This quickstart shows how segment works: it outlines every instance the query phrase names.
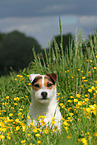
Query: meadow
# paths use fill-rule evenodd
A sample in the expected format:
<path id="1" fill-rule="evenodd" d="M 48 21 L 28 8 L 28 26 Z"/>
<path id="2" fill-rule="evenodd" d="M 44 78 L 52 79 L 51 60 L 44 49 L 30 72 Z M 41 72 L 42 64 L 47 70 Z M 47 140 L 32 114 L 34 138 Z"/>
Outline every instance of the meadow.
<path id="1" fill-rule="evenodd" d="M 63 48 L 62 43 L 63 45 L 62 32 L 62 26 L 60 22 L 60 29 L 61 41 L 60 45 L 62 50 L 59 50 L 58 46 L 55 40 L 54 41 L 55 49 L 51 49 L 49 46 L 49 51 L 44 50 L 45 56 L 45 61 L 42 54 L 36 56 L 35 50 L 33 50 L 34 56 L 34 62 L 31 62 L 29 66 L 22 71 L 17 74 L 13 72 L 8 76 L 2 76 L 0 79 L 0 145 L 39 145 L 37 144 L 46 145 L 97 145 L 97 34 L 94 35 L 94 39 L 91 38 L 89 45 L 88 45 L 86 40 L 84 36 L 80 33 L 81 34 L 76 33 L 74 37 L 74 44 L 72 43 L 70 44 L 68 53 L 64 54 Z M 31 84 L 29 78 L 29 74 L 34 73 L 46 74 L 47 73 L 51 73 L 53 72 L 58 74 L 57 87 L 57 100 L 59 103 L 59 108 L 62 114 L 62 132 L 60 133 L 54 125 L 54 118 L 52 118 L 52 128 L 46 127 L 44 120 L 45 116 L 38 116 L 38 124 L 36 127 L 32 121 L 31 126 L 27 126 L 27 114 L 28 113 L 31 100 L 31 91 L 30 93 Z M 86 52 L 84 55 L 82 47 L 83 43 L 86 50 Z"/>

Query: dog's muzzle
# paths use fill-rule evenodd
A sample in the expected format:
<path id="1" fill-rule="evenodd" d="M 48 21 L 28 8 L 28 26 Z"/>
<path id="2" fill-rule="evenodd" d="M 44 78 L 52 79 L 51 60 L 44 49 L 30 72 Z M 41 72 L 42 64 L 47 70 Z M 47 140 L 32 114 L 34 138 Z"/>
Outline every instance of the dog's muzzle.
<path id="1" fill-rule="evenodd" d="M 46 100 L 47 98 L 47 92 L 42 92 L 41 95 L 43 100 Z"/>

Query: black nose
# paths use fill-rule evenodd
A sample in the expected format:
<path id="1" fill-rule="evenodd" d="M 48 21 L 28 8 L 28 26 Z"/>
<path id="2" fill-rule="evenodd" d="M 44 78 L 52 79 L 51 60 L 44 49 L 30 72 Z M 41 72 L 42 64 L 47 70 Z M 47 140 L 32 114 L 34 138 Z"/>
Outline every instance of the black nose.
<path id="1" fill-rule="evenodd" d="M 42 92 L 41 94 L 43 99 L 46 99 L 47 97 L 47 92 Z"/>

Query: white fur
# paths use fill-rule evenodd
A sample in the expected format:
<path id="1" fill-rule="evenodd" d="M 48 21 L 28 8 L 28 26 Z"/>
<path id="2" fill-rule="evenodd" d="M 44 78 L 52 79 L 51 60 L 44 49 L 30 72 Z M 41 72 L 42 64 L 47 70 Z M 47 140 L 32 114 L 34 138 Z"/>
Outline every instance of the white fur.
<path id="1" fill-rule="evenodd" d="M 46 118 L 44 120 L 46 124 L 51 123 L 53 117 L 55 117 L 55 126 L 58 126 L 58 130 L 60 130 L 61 126 L 61 121 L 62 117 L 60 112 L 58 108 L 58 105 L 56 96 L 57 90 L 55 86 L 55 89 L 49 89 L 45 87 L 44 87 L 43 83 L 44 85 L 44 75 L 40 75 L 42 76 L 43 85 L 42 83 L 42 88 L 37 91 L 33 90 L 32 88 L 31 92 L 32 91 L 31 99 L 30 110 L 28 114 L 29 117 L 31 114 L 32 119 L 33 118 L 33 122 L 34 122 L 36 126 L 37 122 L 37 118 L 39 115 L 42 116 L 46 116 Z M 42 98 L 41 93 L 43 92 L 47 92 L 48 96 L 47 94 L 47 98 L 46 100 L 42 100 Z M 30 75 L 30 78 L 31 82 L 33 81 L 35 77 L 39 75 L 40 74 L 36 75 L 32 74 L 34 75 Z M 31 119 L 28 119 L 27 122 L 30 127 L 30 124 L 32 121 Z"/>

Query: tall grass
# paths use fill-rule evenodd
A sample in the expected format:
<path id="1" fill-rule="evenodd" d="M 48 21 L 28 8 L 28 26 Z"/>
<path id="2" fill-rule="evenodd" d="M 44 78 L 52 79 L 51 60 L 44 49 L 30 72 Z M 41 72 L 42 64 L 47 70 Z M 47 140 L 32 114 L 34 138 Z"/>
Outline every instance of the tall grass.
<path id="1" fill-rule="evenodd" d="M 28 68 L 22 71 L 17 75 L 14 73 L 10 74 L 10 76 L 6 77 L 0 77 L 0 104 L 1 108 L 0 113 L 0 144 L 8 145 L 9 144 L 16 144 L 18 145 L 23 144 L 38 145 L 36 144 L 48 145 L 52 145 L 56 144 L 60 145 L 64 144 L 71 145 L 97 145 L 97 34 L 94 35 L 94 40 L 90 39 L 89 46 L 82 33 L 79 34 L 76 32 L 74 39 L 69 46 L 67 54 L 64 51 L 63 47 L 62 28 L 61 21 L 59 18 L 60 32 L 61 37 L 60 50 L 55 39 L 54 40 L 54 48 L 49 47 L 48 51 L 44 49 L 44 54 L 37 55 L 33 49 L 34 57 L 34 62 L 31 62 Z M 58 74 L 57 86 L 58 94 L 59 108 L 61 112 L 63 117 L 62 122 L 62 131 L 61 135 L 56 129 L 57 128 L 52 129 L 46 128 L 45 124 L 41 130 L 41 125 L 37 126 L 31 125 L 29 128 L 26 123 L 27 121 L 27 112 L 28 112 L 31 99 L 30 96 L 30 89 L 31 85 L 28 77 L 30 73 L 38 73 L 42 74 L 51 73 L 53 72 Z M 86 53 L 83 52 L 83 43 L 86 50 Z M 43 122 L 43 118 L 41 117 L 41 118 Z"/>

